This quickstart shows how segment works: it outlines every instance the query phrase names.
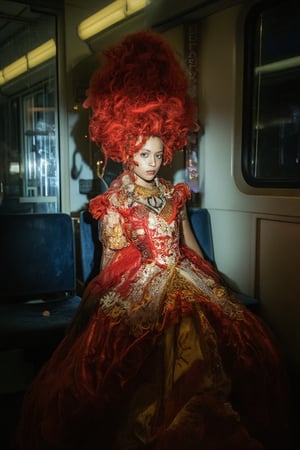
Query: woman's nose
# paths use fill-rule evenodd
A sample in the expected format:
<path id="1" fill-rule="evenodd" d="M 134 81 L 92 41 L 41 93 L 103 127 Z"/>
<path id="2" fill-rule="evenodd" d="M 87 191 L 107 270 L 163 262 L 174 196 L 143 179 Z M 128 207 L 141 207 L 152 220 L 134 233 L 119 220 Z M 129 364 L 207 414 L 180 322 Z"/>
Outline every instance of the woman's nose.
<path id="1" fill-rule="evenodd" d="M 148 162 L 150 166 L 155 166 L 156 162 L 154 157 L 150 157 Z"/>

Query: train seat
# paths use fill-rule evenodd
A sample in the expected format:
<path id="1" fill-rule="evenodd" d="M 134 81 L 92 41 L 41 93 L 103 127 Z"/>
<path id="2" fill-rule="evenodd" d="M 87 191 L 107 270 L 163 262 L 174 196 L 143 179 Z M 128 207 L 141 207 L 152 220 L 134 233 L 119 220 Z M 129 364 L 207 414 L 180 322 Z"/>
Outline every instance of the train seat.
<path id="1" fill-rule="evenodd" d="M 79 217 L 79 238 L 81 259 L 82 280 L 85 285 L 95 276 L 99 273 L 100 267 L 102 248 L 101 244 L 99 240 L 99 222 L 92 217 L 90 213 L 86 210 L 81 210 Z"/>
<path id="2" fill-rule="evenodd" d="M 64 213 L 40 214 L 19 214 L 0 214 L 0 245 L 1 259 L 0 282 L 0 350 L 6 350 L 17 348 L 42 348 L 47 345 L 54 348 L 63 336 L 67 325 L 72 318 L 81 300 L 76 293 L 76 280 L 75 247 L 72 218 Z"/>
<path id="3" fill-rule="evenodd" d="M 80 245 L 83 281 L 85 284 L 97 274 L 100 266 L 101 252 L 101 246 L 98 235 L 98 222 L 92 218 L 88 211 L 84 210 L 80 212 L 79 222 L 80 236 Z M 209 211 L 205 208 L 190 208 L 188 212 L 191 225 L 196 238 L 205 256 L 210 262 L 216 266 L 214 251 L 211 221 Z M 256 314 L 258 314 L 260 310 L 260 306 L 259 301 L 255 298 L 242 293 L 236 293 L 239 298 L 250 310 Z"/>

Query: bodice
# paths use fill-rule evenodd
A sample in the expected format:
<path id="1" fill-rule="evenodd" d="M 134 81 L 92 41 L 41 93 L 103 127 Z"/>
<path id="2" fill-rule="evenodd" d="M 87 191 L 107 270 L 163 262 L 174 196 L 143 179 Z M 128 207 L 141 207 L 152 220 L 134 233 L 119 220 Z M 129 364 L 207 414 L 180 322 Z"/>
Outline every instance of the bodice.
<path id="1" fill-rule="evenodd" d="M 134 244 L 139 250 L 142 256 L 142 260 L 147 261 L 153 261 L 159 265 L 165 266 L 174 265 L 180 254 L 179 237 L 179 222 L 177 216 L 170 221 L 168 221 L 164 210 L 174 208 L 170 200 L 160 214 L 153 211 L 146 206 L 139 204 L 134 204 L 131 208 L 131 213 L 126 220 L 124 225 L 128 241 Z"/>
<path id="2" fill-rule="evenodd" d="M 138 249 L 143 262 L 153 261 L 158 265 L 164 267 L 175 264 L 180 255 L 180 213 L 190 195 L 190 191 L 186 184 L 180 183 L 175 186 L 163 179 L 155 179 L 155 188 L 149 191 L 145 188 L 135 184 L 130 173 L 125 172 L 114 181 L 106 192 L 90 201 L 90 210 L 94 218 L 102 220 L 102 239 L 104 251 L 116 250 L 120 251 L 129 246 L 133 246 Z"/>

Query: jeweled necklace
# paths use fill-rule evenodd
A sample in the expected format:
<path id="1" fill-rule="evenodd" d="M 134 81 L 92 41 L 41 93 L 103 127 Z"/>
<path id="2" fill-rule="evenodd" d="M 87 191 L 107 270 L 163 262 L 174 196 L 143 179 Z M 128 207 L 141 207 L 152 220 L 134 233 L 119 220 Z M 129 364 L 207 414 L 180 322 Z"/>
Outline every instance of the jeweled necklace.
<path id="1" fill-rule="evenodd" d="M 155 178 L 155 184 L 148 187 L 143 186 L 136 184 L 133 195 L 133 200 L 137 202 L 146 206 L 157 213 L 160 213 L 166 205 L 166 199 L 159 182 Z"/>
<path id="2" fill-rule="evenodd" d="M 137 184 L 135 184 L 135 194 L 141 197 L 146 198 L 150 196 L 159 195 L 160 193 L 159 187 L 155 184 L 151 185 L 148 187 Z"/>

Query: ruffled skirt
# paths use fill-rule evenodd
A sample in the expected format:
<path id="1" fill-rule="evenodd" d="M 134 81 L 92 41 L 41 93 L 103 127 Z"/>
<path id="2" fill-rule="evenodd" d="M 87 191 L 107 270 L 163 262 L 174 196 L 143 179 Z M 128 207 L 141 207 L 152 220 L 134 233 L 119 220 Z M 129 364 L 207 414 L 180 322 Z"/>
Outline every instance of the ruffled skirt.
<path id="1" fill-rule="evenodd" d="M 126 302 L 117 308 L 112 298 L 97 291 L 97 282 L 90 288 L 85 302 L 95 306 L 82 330 L 68 334 L 35 379 L 25 398 L 18 433 L 18 445 L 20 450 L 212 450 L 281 450 L 288 447 L 287 396 L 285 373 L 273 336 L 262 321 L 250 312 L 206 271 L 200 268 L 190 271 L 184 260 L 179 266 L 163 272 L 164 285 L 158 285 L 160 296 L 157 309 L 152 308 L 148 298 L 129 313 Z"/>

